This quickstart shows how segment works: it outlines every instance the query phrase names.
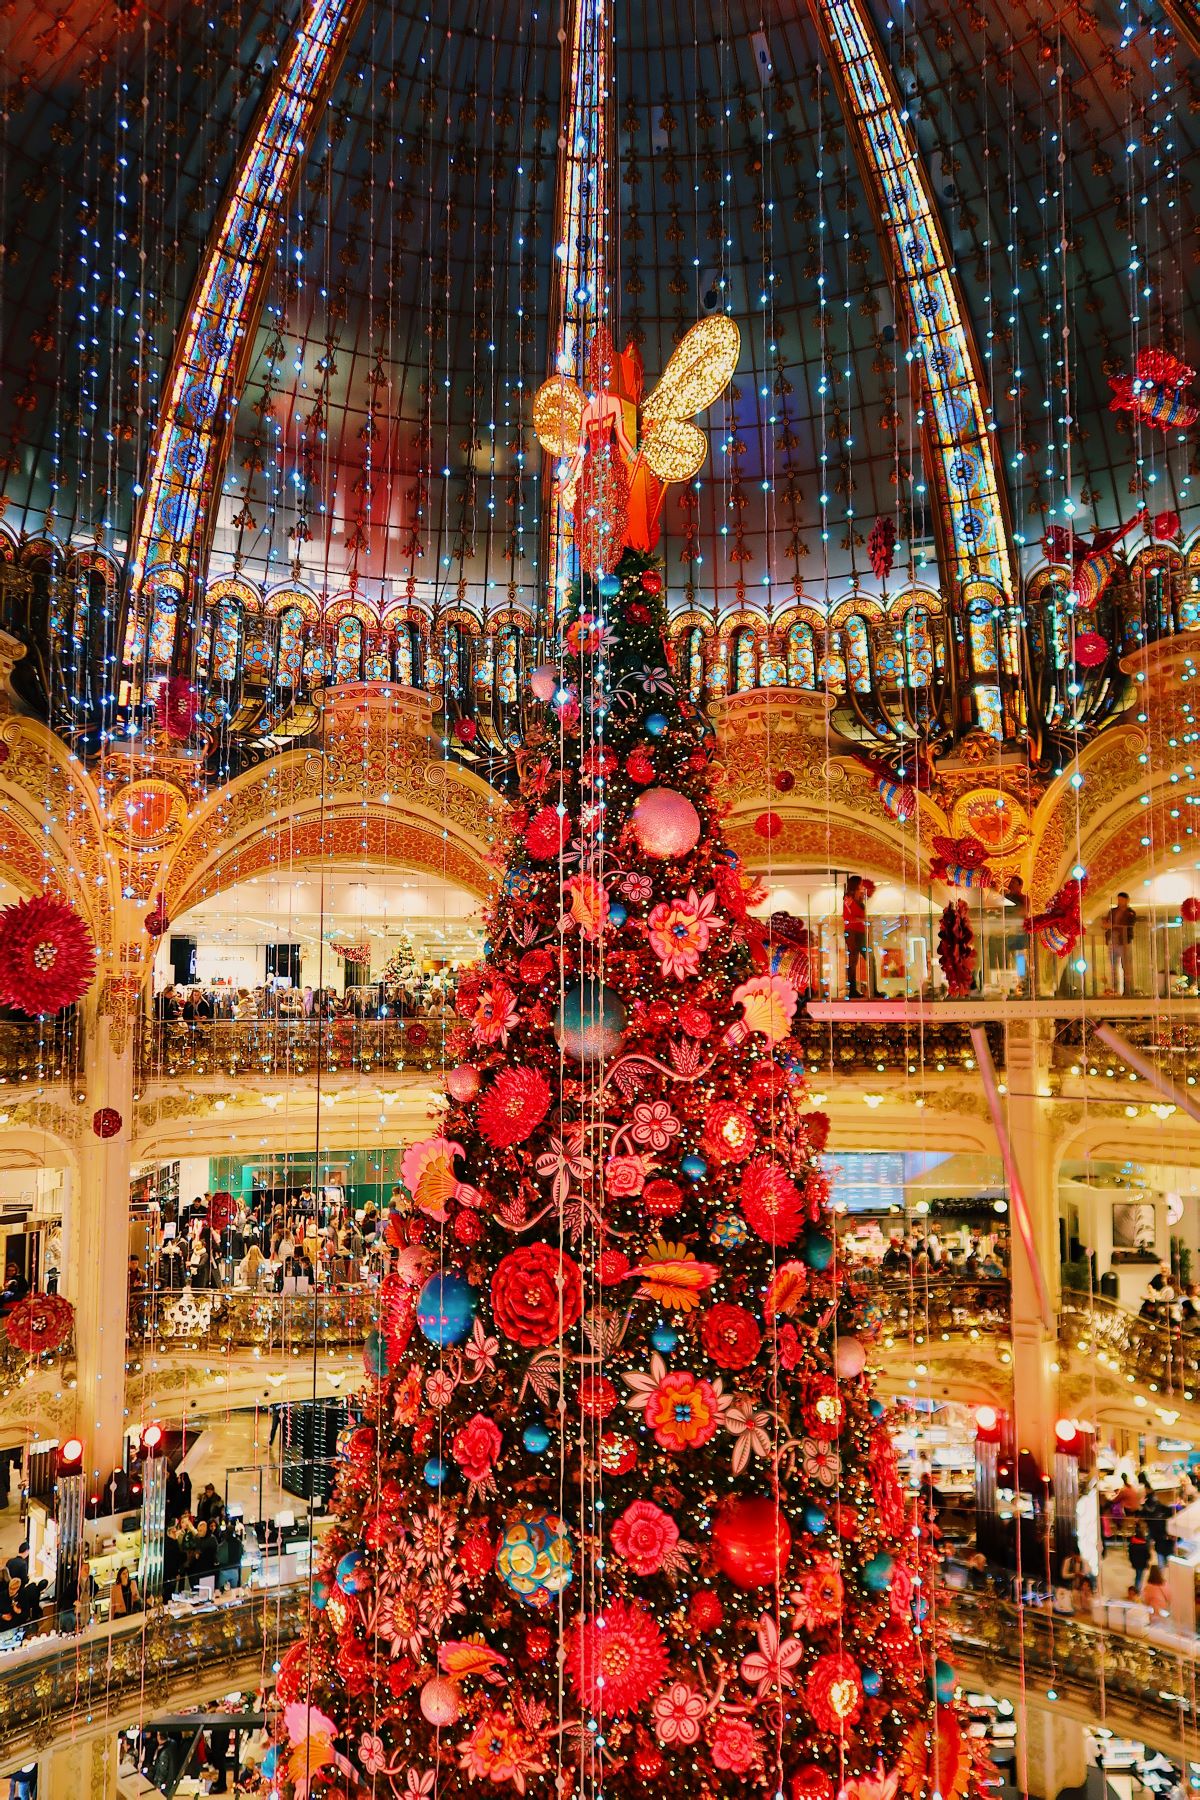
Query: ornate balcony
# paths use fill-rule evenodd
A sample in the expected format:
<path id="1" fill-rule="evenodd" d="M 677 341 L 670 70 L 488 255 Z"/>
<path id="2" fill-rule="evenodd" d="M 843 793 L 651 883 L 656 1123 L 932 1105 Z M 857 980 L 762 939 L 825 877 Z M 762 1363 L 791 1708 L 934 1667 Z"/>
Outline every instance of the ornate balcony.
<path id="1" fill-rule="evenodd" d="M 74 1012 L 68 1012 L 53 1018 L 0 1022 L 0 1089 L 45 1084 L 73 1079 L 77 1072 L 79 1033 Z M 5 1096 L 0 1091 L 0 1111 Z"/>
<path id="2" fill-rule="evenodd" d="M 449 1016 L 428 1016 L 408 1018 L 366 1019 L 361 1018 L 182 1021 L 143 1020 L 138 1042 L 138 1074 L 141 1081 L 212 1076 L 228 1077 L 305 1076 L 344 1073 L 372 1074 L 433 1072 L 443 1065 L 445 1032 L 454 1022 Z"/>
<path id="3" fill-rule="evenodd" d="M 130 1337 L 142 1336 L 162 1352 L 190 1350 L 218 1353 L 247 1349 L 258 1350 L 269 1356 L 316 1348 L 323 1351 L 361 1346 L 376 1320 L 377 1298 L 373 1290 L 309 1295 L 276 1295 L 217 1289 L 197 1292 L 162 1291 L 137 1297 L 130 1323 Z"/>
<path id="4" fill-rule="evenodd" d="M 243 1681 L 252 1687 L 261 1684 L 264 1668 L 296 1637 L 302 1626 L 308 1584 L 301 1583 L 282 1588 L 247 1591 L 207 1610 L 178 1618 L 159 1610 L 76 1636 L 56 1636 L 30 1645 L 0 1659 L 0 1759 L 11 1761 L 25 1749 L 43 1750 L 50 1742 L 105 1727 L 114 1731 L 128 1717 L 151 1717 L 176 1696 L 178 1705 L 193 1705 L 207 1682 L 223 1692 Z"/>

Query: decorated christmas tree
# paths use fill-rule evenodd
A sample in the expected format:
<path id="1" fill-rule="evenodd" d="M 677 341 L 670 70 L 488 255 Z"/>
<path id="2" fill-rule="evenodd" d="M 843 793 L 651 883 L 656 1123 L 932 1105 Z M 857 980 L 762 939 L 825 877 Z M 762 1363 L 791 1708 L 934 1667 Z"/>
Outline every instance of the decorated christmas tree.
<path id="1" fill-rule="evenodd" d="M 441 1130 L 403 1156 L 410 1205 L 387 1225 L 392 1252 L 357 1422 L 346 1434 L 307 1636 L 286 1654 L 278 1677 L 286 1724 L 268 1773 L 282 1794 L 458 1794 L 482 1787 L 523 1794 L 720 1795 L 751 1787 L 792 1800 L 872 1800 L 978 1792 L 981 1779 L 939 1650 L 920 1519 L 901 1487 L 882 1409 L 865 1369 L 872 1311 L 840 1257 L 820 1161 L 828 1121 L 809 1109 L 790 1031 L 798 999 L 749 910 L 759 895 L 722 840 L 712 729 L 678 693 L 664 644 L 663 578 L 650 557 L 626 549 L 616 571 L 573 594 L 558 663 L 533 673 L 546 724 L 524 748 L 486 957 L 458 986 L 459 1050 Z"/>

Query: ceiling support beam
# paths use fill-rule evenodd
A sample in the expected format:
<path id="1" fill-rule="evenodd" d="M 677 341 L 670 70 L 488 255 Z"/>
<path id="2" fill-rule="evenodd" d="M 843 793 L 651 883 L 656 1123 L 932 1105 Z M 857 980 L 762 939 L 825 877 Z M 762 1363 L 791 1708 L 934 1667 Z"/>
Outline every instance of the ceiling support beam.
<path id="1" fill-rule="evenodd" d="M 298 21 L 278 62 L 239 155 L 199 267 L 173 352 L 146 464 L 131 557 L 122 661 L 138 687 L 148 655 L 152 615 L 157 603 L 168 623 L 174 615 L 174 668 L 189 675 L 199 609 L 198 596 L 239 399 L 248 368 L 256 326 L 273 274 L 273 251 L 287 202 L 366 0 L 300 0 Z"/>
<path id="2" fill-rule="evenodd" d="M 926 472 L 935 498 L 938 545 L 944 583 L 968 623 L 962 681 L 971 689 L 975 724 L 994 735 L 1008 735 L 1023 722 L 1011 714 L 1019 705 L 1018 573 L 1010 540 L 1007 493 L 997 454 L 990 396 L 931 185 L 884 54 L 863 0 L 808 0 L 825 51 L 827 67 L 850 131 L 885 251 L 904 300 L 922 378 Z"/>

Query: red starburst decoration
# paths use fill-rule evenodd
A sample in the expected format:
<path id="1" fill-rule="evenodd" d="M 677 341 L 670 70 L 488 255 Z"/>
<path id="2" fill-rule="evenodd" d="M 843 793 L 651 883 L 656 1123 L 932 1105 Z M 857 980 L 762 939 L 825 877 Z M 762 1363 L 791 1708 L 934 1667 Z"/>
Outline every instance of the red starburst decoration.
<path id="1" fill-rule="evenodd" d="M 60 1295 L 34 1294 L 19 1302 L 11 1308 L 5 1320 L 6 1335 L 13 1348 L 28 1355 L 37 1355 L 54 1351 L 67 1341 L 73 1325 L 74 1311 L 72 1304 Z"/>
<path id="2" fill-rule="evenodd" d="M 567 1635 L 566 1673 L 574 1690 L 585 1707 L 602 1711 L 610 1719 L 636 1709 L 662 1682 L 668 1672 L 669 1664 L 662 1633 L 654 1619 L 637 1605 L 616 1600 L 594 1618 L 571 1627 Z"/>
<path id="3" fill-rule="evenodd" d="M 543 1120 L 549 1110 L 551 1099 L 550 1089 L 541 1073 L 524 1065 L 500 1070 L 479 1104 L 477 1119 L 479 1129 L 485 1140 L 495 1148 L 506 1148 L 525 1141 Z"/>
<path id="4" fill-rule="evenodd" d="M 0 1001 L 31 1016 L 56 1013 L 80 1000 L 96 975 L 97 951 L 88 927 L 70 905 L 56 899 L 40 896 L 11 905 L 0 912 Z"/>

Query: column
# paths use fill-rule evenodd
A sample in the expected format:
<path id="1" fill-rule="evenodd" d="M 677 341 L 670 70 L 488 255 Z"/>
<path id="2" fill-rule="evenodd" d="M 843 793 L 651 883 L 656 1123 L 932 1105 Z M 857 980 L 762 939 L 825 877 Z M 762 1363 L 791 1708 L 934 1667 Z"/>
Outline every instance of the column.
<path id="1" fill-rule="evenodd" d="M 1084 1788 L 1088 1775 L 1083 1724 L 1049 1704 L 1042 1706 L 1027 1702 L 1017 1702 L 1018 1743 L 1018 1778 L 1021 1791 L 1042 1800 L 1054 1800 L 1066 1790 Z"/>
<path id="2" fill-rule="evenodd" d="M 66 1741 L 42 1757 L 39 1771 L 38 1800 L 113 1800 L 117 1792 L 117 1747 L 115 1734 L 106 1730 L 101 1735 L 77 1741 Z"/>
<path id="3" fill-rule="evenodd" d="M 134 1094 L 134 1026 L 141 976 L 117 975 L 98 982 L 84 1009 L 84 1050 L 86 1097 L 70 1238 L 66 1248 L 65 1290 L 76 1309 L 77 1380 L 75 1429 L 85 1446 L 84 1468 L 93 1493 L 122 1463 L 122 1438 L 124 1433 L 129 1192 Z"/>
<path id="4" fill-rule="evenodd" d="M 1010 1195 L 1014 1449 L 1031 1451 L 1043 1473 L 1053 1474 L 1057 1409 L 1057 1316 L 1059 1285 L 1055 1136 L 1051 1113 L 1052 1103 L 1041 1090 L 1047 1086 L 1051 1022 L 1025 1021 L 1008 1026 L 1008 1057 L 1005 1078 L 1004 1120 L 1025 1203 L 1033 1255 L 1021 1227 L 1015 1195 Z M 1044 1320 L 1033 1256 L 1037 1257 L 1051 1312 L 1049 1326 Z"/>

